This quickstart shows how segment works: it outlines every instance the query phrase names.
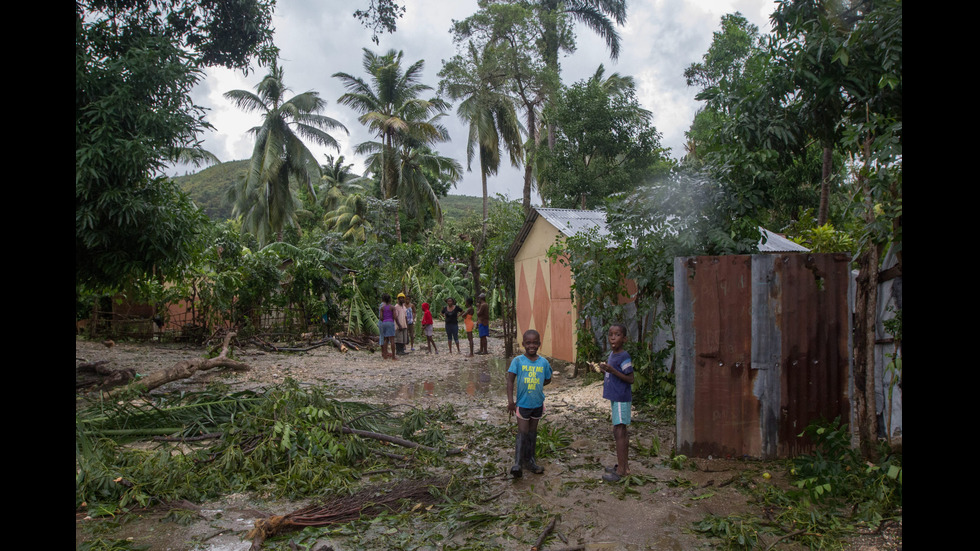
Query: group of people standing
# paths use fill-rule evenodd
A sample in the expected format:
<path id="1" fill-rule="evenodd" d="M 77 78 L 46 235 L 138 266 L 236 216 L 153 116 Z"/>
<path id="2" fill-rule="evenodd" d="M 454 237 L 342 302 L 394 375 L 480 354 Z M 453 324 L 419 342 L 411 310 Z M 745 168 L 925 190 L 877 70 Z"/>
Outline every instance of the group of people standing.
<path id="1" fill-rule="evenodd" d="M 450 355 L 455 341 L 457 353 L 462 354 L 459 342 L 459 317 L 462 312 L 464 325 L 469 343 L 469 353 L 464 357 L 472 357 L 476 354 L 483 355 L 488 354 L 489 319 L 489 306 L 484 292 L 477 297 L 479 302 L 474 312 L 474 302 L 472 298 L 466 298 L 466 310 L 461 309 L 453 298 L 446 298 L 446 306 L 440 311 L 445 324 Z M 410 353 L 404 347 L 409 346 L 411 351 L 415 351 L 414 342 L 415 311 L 413 301 L 403 293 L 398 293 L 396 304 L 392 304 L 390 294 L 384 294 L 379 309 L 380 331 L 380 342 L 384 359 L 397 360 L 397 356 Z M 421 303 L 422 313 L 421 324 L 426 340 L 426 354 L 439 353 L 433 337 L 434 318 L 428 303 Z M 480 341 L 479 350 L 474 353 L 473 331 L 475 327 Z M 477 320 L 474 326 L 474 314 Z"/>

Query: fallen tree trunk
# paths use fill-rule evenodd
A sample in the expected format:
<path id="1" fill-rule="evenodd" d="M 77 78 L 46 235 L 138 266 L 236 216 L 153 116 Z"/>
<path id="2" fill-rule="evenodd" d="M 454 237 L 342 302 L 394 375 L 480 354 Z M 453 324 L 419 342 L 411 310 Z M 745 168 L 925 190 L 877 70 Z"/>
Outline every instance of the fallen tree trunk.
<path id="1" fill-rule="evenodd" d="M 326 337 L 340 352 L 345 353 L 349 350 L 347 347 L 342 341 L 335 337 Z"/>
<path id="2" fill-rule="evenodd" d="M 205 371 L 220 367 L 226 367 L 238 371 L 246 371 L 251 368 L 248 364 L 228 358 L 227 355 L 230 341 L 237 333 L 229 332 L 225 337 L 221 352 L 217 357 L 205 359 L 189 360 L 184 360 L 171 367 L 153 373 L 141 379 L 136 383 L 147 392 L 170 382 L 190 377 L 199 371 Z M 112 392 L 119 392 L 119 388 Z"/>

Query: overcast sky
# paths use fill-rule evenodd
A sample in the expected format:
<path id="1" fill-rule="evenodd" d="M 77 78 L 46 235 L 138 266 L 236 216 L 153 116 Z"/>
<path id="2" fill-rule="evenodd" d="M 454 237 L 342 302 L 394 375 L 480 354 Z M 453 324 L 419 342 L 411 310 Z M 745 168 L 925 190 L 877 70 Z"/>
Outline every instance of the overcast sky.
<path id="1" fill-rule="evenodd" d="M 357 120 L 358 113 L 336 102 L 345 91 L 340 81 L 330 75 L 340 71 L 367 79 L 362 67 L 363 47 L 380 54 L 392 49 L 404 51 L 405 66 L 424 59 L 423 82 L 437 89 L 441 64 L 456 54 L 450 31 L 452 20 L 461 20 L 478 10 L 476 0 L 404 0 L 406 11 L 396 33 L 380 35 L 378 46 L 371 41 L 371 33 L 352 16 L 353 11 L 368 5 L 367 0 L 278 0 L 273 22 L 286 84 L 293 94 L 314 90 L 328 102 L 325 114 L 342 122 L 351 133 L 333 132 L 347 163 L 353 163 L 356 173 L 363 171 L 363 160 L 353 153 L 355 144 L 374 139 Z M 610 60 L 604 42 L 585 26 L 576 24 L 577 51 L 561 59 L 563 83 L 568 84 L 590 77 L 601 63 L 605 65 L 607 75 L 614 72 L 635 77 L 639 103 L 653 113 L 653 123 L 662 135 L 662 143 L 676 159 L 683 155 L 684 136 L 698 108 L 694 89 L 687 87 L 682 73 L 688 65 L 701 60 L 719 26 L 722 15 L 739 11 L 763 33 L 769 32 L 769 15 L 775 7 L 772 0 L 629 0 L 626 25 L 620 28 L 621 52 L 618 61 Z M 252 137 L 246 130 L 260 123 L 260 114 L 240 112 L 222 93 L 235 89 L 253 90 L 267 71 L 257 67 L 246 77 L 239 71 L 212 68 L 194 93 L 195 103 L 209 109 L 208 120 L 217 129 L 204 135 L 204 146 L 222 161 L 246 159 L 252 154 Z M 455 106 L 444 120 L 453 141 L 435 146 L 439 153 L 456 158 L 466 168 L 466 129 L 455 114 Z M 523 170 L 506 167 L 488 181 L 489 194 L 501 193 L 515 200 L 522 196 Z M 481 181 L 478 172 L 467 172 L 451 194 L 482 196 Z M 313 147 L 323 164 L 331 150 Z M 534 193 L 532 203 L 541 204 Z"/>

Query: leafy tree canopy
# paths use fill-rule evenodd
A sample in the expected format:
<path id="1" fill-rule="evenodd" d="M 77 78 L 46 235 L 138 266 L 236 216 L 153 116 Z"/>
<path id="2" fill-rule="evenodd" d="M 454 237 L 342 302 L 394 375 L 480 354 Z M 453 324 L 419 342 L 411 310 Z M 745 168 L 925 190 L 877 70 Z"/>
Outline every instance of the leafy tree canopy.
<path id="1" fill-rule="evenodd" d="M 650 122 L 650 113 L 639 106 L 631 83 L 623 84 L 617 74 L 604 81 L 601 69 L 595 76 L 563 90 L 545 112 L 547 120 L 558 128 L 554 150 L 539 152 L 545 159 L 541 190 L 542 196 L 552 207 L 569 208 L 580 206 L 583 200 L 587 208 L 594 208 L 610 195 L 634 189 L 645 180 L 665 172 L 669 167 L 666 151 L 660 144 L 660 134 Z"/>
<path id="2" fill-rule="evenodd" d="M 273 0 L 247 0 L 231 3 L 215 0 L 138 0 L 126 1 L 90 0 L 76 3 L 76 286 L 122 287 L 144 273 L 166 276 L 178 273 L 192 254 L 204 218 L 172 181 L 161 176 L 168 162 L 180 158 L 203 158 L 197 137 L 200 131 L 208 127 L 203 110 L 192 102 L 190 92 L 202 75 L 202 67 L 215 65 L 245 69 L 254 57 L 265 63 L 275 58 L 271 24 Z"/>

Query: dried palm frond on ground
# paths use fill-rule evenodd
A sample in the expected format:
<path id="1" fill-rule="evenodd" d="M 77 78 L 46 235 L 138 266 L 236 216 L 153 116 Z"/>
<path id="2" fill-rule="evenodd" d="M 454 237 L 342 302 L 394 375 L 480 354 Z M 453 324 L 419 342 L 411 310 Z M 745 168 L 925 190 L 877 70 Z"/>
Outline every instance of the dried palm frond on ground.
<path id="1" fill-rule="evenodd" d="M 332 524 L 343 523 L 366 517 L 372 517 L 387 511 L 397 511 L 400 507 L 410 505 L 430 505 L 436 502 L 431 487 L 445 491 L 450 479 L 445 477 L 416 480 L 405 480 L 389 488 L 387 485 L 370 486 L 352 495 L 334 499 L 320 504 L 316 504 L 281 516 L 273 516 L 255 521 L 255 527 L 246 536 L 253 541 L 251 549 L 260 549 L 263 542 L 268 538 L 292 529 L 313 526 L 324 526 Z"/>

